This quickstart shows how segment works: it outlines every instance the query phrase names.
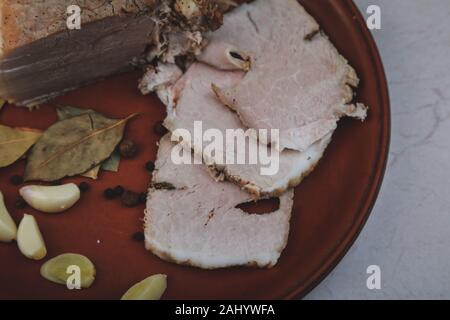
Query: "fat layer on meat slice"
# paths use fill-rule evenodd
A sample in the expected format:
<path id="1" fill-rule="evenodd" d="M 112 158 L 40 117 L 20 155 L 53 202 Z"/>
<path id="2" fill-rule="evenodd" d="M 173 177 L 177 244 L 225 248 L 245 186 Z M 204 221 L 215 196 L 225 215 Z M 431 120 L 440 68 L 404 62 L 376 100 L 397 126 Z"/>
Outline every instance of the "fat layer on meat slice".
<path id="1" fill-rule="evenodd" d="M 170 141 L 170 137 L 167 135 L 160 140 L 155 170 L 153 174 L 152 186 L 149 191 L 145 216 L 145 238 L 146 248 L 164 260 L 209 269 L 242 265 L 264 267 L 270 267 L 276 264 L 281 253 L 287 242 L 291 212 L 293 204 L 293 190 L 288 191 L 279 198 L 279 208 L 273 212 L 262 214 L 249 214 L 235 207 L 242 203 L 246 203 L 252 200 L 251 196 L 230 182 L 216 182 L 210 177 L 206 166 L 202 164 L 174 164 L 170 156 L 175 145 Z"/>
<path id="2" fill-rule="evenodd" d="M 340 54 L 320 29 L 317 23 L 296 0 L 257 0 L 249 4 L 245 4 L 225 15 L 224 22 L 221 28 L 205 36 L 209 42 L 208 48 L 197 59 L 223 69 L 223 59 L 228 53 L 220 48 L 235 47 L 251 56 L 251 68 L 241 81 L 231 86 L 216 84 L 215 91 L 223 103 L 237 112 L 245 126 L 251 128 L 280 129 L 280 143 L 277 147 L 281 150 L 285 148 L 304 151 L 312 144 L 334 130 L 340 117 L 349 116 L 364 119 L 366 115 L 366 106 L 352 103 L 353 95 L 352 87 L 358 87 L 359 80 L 355 71 Z"/>
<path id="3" fill-rule="evenodd" d="M 217 129 L 225 138 L 227 129 L 238 129 L 245 130 L 237 115 L 222 105 L 215 95 L 211 88 L 212 83 L 224 86 L 233 85 L 242 79 L 243 71 L 223 71 L 206 65 L 202 63 L 194 63 L 174 85 L 163 90 L 159 90 L 158 94 L 167 107 L 167 116 L 164 122 L 165 126 L 173 132 L 175 140 L 184 137 L 177 133 L 178 129 L 184 129 L 190 132 L 191 140 L 187 139 L 181 142 L 185 147 L 194 149 L 196 154 L 202 156 L 205 163 L 209 164 L 216 178 L 225 178 L 238 184 L 256 197 L 279 195 L 290 187 L 298 185 L 305 176 L 312 171 L 322 156 L 331 138 L 331 132 L 302 152 L 291 150 L 284 150 L 279 155 L 279 171 L 272 175 L 261 175 L 261 167 L 268 167 L 259 161 L 255 164 L 226 164 L 217 162 L 215 158 L 203 152 L 208 142 L 194 143 L 194 121 L 201 121 L 203 133 L 209 129 Z M 265 144 L 259 143 L 254 139 L 248 139 L 247 142 L 257 144 L 258 148 L 268 148 Z M 250 149 L 246 148 L 244 152 L 248 153 Z M 226 149 L 224 140 L 224 154 Z M 231 156 L 236 160 L 235 155 Z"/>

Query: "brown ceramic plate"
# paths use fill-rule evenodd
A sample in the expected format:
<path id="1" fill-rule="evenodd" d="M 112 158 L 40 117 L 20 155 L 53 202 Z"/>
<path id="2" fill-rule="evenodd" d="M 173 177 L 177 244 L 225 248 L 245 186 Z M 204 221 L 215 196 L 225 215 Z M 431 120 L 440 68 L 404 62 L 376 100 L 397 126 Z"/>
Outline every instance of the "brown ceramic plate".
<path id="1" fill-rule="evenodd" d="M 24 160 L 0 171 L 0 189 L 4 194 L 14 220 L 18 223 L 25 211 L 36 216 L 48 246 L 48 258 L 68 251 L 86 255 L 94 261 L 98 272 L 94 285 L 88 290 L 70 291 L 61 286 L 49 282 L 40 277 L 39 270 L 42 263 L 29 260 L 21 255 L 15 244 L 0 244 L 0 298 L 118 299 L 133 284 L 152 274 L 167 273 L 169 283 L 164 299 L 273 299 L 301 297 L 321 281 L 340 260 L 352 244 L 363 226 L 375 201 L 383 176 L 389 144 L 389 105 L 387 87 L 382 64 L 375 45 L 356 6 L 351 1 L 335 0 L 324 1 L 306 0 L 301 1 L 309 12 L 316 18 L 340 51 L 356 69 L 362 81 L 357 98 L 371 107 L 366 123 L 348 119 L 342 120 L 332 142 L 319 166 L 295 191 L 295 201 L 289 242 L 278 264 L 272 269 L 235 268 L 209 271 L 164 262 L 145 250 L 142 243 L 133 241 L 130 236 L 141 229 L 144 206 L 131 209 L 123 209 L 118 201 L 105 201 L 101 192 L 106 188 L 120 184 L 135 191 L 145 191 L 150 177 L 144 167 L 146 162 L 155 158 L 158 136 L 153 133 L 153 124 L 164 118 L 164 108 L 155 96 L 141 96 L 136 87 L 139 72 L 116 77 L 79 90 L 57 99 L 56 103 L 90 107 L 113 117 L 121 118 L 138 111 L 140 116 L 130 122 L 126 135 L 140 145 L 140 155 L 135 159 L 123 161 L 119 173 L 102 173 L 98 182 L 90 182 L 91 188 L 77 205 L 66 213 L 53 215 L 40 213 L 30 209 L 18 210 L 14 208 L 18 188 L 8 182 L 12 175 L 24 173 Z M 44 129 L 57 119 L 53 106 L 48 105 L 32 112 L 25 109 L 8 106 L 0 113 L 0 122 L 9 125 Z M 64 181 L 87 181 L 87 179 L 76 178 Z M 37 75 L 37 79 L 46 75 Z"/>

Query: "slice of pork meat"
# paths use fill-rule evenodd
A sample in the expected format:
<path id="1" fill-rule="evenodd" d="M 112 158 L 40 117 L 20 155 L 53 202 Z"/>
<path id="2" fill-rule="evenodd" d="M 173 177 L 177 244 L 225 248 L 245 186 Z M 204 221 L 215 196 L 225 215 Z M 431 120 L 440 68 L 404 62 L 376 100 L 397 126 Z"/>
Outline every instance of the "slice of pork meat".
<path id="1" fill-rule="evenodd" d="M 145 217 L 145 236 L 146 248 L 164 260 L 209 269 L 242 265 L 247 266 L 270 267 L 275 265 L 287 242 L 291 212 L 293 204 L 293 190 L 289 191 L 279 198 L 279 208 L 273 212 L 261 214 L 248 214 L 236 206 L 253 200 L 249 195 L 230 182 L 217 183 L 209 176 L 206 166 L 201 164 L 193 165 L 185 164 L 177 165 L 170 159 L 174 145 L 167 134 L 160 141 L 153 181 L 149 192 Z"/>
<path id="2" fill-rule="evenodd" d="M 243 70 L 248 71 L 251 66 L 251 56 L 246 52 L 244 52 L 234 46 L 227 43 L 220 43 L 216 42 L 206 46 L 202 52 L 202 53 L 197 56 L 197 60 L 222 70 Z"/>
<path id="3" fill-rule="evenodd" d="M 202 34 L 220 25 L 222 20 L 221 13 L 222 8 L 215 2 L 221 0 L 207 0 L 194 7 L 194 0 L 115 0 L 111 1 L 99 0 L 47 0 L 43 1 L 21 0 L 0 0 L 0 97 L 18 105 L 34 106 L 51 98 L 90 82 L 130 70 L 155 58 L 172 63 L 178 55 L 191 55 L 198 54 L 204 45 Z M 67 10 L 70 5 L 78 5 L 81 10 L 81 30 L 69 30 L 65 23 L 68 17 Z M 193 9 L 188 16 L 184 16 L 183 5 Z"/>
<path id="4" fill-rule="evenodd" d="M 272 175 L 261 175 L 261 168 L 269 166 L 260 162 L 252 164 L 226 164 L 203 152 L 209 142 L 194 143 L 194 121 L 202 121 L 203 132 L 209 129 L 218 129 L 225 138 L 227 129 L 240 129 L 245 130 L 237 115 L 222 105 L 215 95 L 211 88 L 211 84 L 215 83 L 222 86 L 232 86 L 241 80 L 245 73 L 238 71 L 223 71 L 206 65 L 202 63 L 194 63 L 178 81 L 175 85 L 159 91 L 158 94 L 167 107 L 167 116 L 164 122 L 165 126 L 174 133 L 174 140 L 182 138 L 177 129 L 184 129 L 190 132 L 192 140 L 186 139 L 181 142 L 187 148 L 192 148 L 197 155 L 203 156 L 203 160 L 210 165 L 214 177 L 218 179 L 225 178 L 238 184 L 256 197 L 279 195 L 289 188 L 298 185 L 305 176 L 311 172 L 322 156 L 331 138 L 331 132 L 302 152 L 291 150 L 285 150 L 279 154 L 279 171 Z M 268 149 L 267 145 L 258 142 L 254 139 L 247 139 L 248 144 L 255 143 L 257 148 Z M 232 155 L 236 161 L 238 150 L 234 149 L 237 155 Z M 225 142 L 223 148 L 224 154 L 226 149 Z M 246 148 L 244 152 L 249 152 L 250 148 Z"/>
<path id="5" fill-rule="evenodd" d="M 334 130 L 340 117 L 349 116 L 363 120 L 366 115 L 366 106 L 352 103 L 353 96 L 352 87 L 357 87 L 359 80 L 354 69 L 350 66 L 324 34 L 317 23 L 296 0 L 257 0 L 248 4 L 244 4 L 224 16 L 224 24 L 216 31 L 205 35 L 209 42 L 208 49 L 197 59 L 223 69 L 223 59 L 228 53 L 220 48 L 235 47 L 251 56 L 251 69 L 240 82 L 231 86 L 216 85 L 215 91 L 223 103 L 236 111 L 245 125 L 250 128 L 263 129 L 280 129 L 280 150 L 286 148 L 304 151 L 312 144 Z M 270 139 L 262 142 L 267 144 Z"/>
<path id="6" fill-rule="evenodd" d="M 139 88 L 143 95 L 153 92 L 166 88 L 175 84 L 176 82 L 183 74 L 182 70 L 175 64 L 166 63 L 168 64 L 159 63 L 155 66 L 146 66 L 143 78 L 139 82 Z"/>

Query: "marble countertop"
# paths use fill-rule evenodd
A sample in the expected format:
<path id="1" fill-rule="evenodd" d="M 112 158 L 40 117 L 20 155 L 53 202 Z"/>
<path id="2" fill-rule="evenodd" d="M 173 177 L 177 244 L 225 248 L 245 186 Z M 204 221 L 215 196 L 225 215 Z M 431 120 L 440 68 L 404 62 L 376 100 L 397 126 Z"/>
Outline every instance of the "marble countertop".
<path id="1" fill-rule="evenodd" d="M 355 0 L 364 15 L 368 6 L 374 4 L 381 8 L 381 29 L 372 32 L 379 48 L 387 75 L 391 99 L 392 125 L 391 148 L 385 178 L 375 207 L 366 225 L 356 242 L 333 272 L 316 288 L 305 299 L 430 299 L 450 298 L 450 30 L 450 0 Z M 367 269 L 371 265 L 379 265 L 381 273 L 381 289 L 369 290 L 366 285 Z"/>

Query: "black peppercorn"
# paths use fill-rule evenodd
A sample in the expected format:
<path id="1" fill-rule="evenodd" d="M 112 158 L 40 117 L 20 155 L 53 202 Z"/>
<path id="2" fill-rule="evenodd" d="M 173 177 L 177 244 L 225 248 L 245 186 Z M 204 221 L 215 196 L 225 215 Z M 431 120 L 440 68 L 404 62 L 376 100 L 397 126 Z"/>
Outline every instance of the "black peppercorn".
<path id="1" fill-rule="evenodd" d="M 10 182 L 14 185 L 19 185 L 23 183 L 23 177 L 18 175 L 15 175 L 10 178 Z"/>
<path id="2" fill-rule="evenodd" d="M 79 184 L 79 188 L 81 192 L 87 192 L 89 190 L 90 186 L 87 182 L 82 182 Z"/>
<path id="3" fill-rule="evenodd" d="M 138 150 L 137 146 L 133 141 L 129 140 L 125 140 L 120 143 L 119 148 L 120 155 L 124 158 L 131 158 L 135 156 L 137 154 Z"/>
<path id="4" fill-rule="evenodd" d="M 15 207 L 18 209 L 24 209 L 27 205 L 27 204 L 23 198 L 21 197 L 19 197 L 15 202 Z"/>
<path id="5" fill-rule="evenodd" d="M 115 196 L 121 196 L 124 192 L 125 191 L 123 187 L 119 185 L 117 186 L 113 189 Z"/>
<path id="6" fill-rule="evenodd" d="M 133 207 L 139 204 L 139 194 L 135 192 L 126 190 L 123 194 L 122 193 L 121 200 L 122 204 L 126 207 Z"/>
<path id="7" fill-rule="evenodd" d="M 142 203 L 146 203 L 147 199 L 147 192 L 143 192 L 139 194 L 139 202 Z"/>
<path id="8" fill-rule="evenodd" d="M 145 236 L 143 232 L 136 232 L 132 235 L 132 239 L 136 241 L 141 242 L 145 240 Z"/>
<path id="9" fill-rule="evenodd" d="M 159 121 L 154 124 L 154 133 L 160 136 L 161 136 L 165 135 L 168 131 L 167 128 L 165 128 L 162 121 Z"/>
<path id="10" fill-rule="evenodd" d="M 152 161 L 148 161 L 145 166 L 147 171 L 152 172 L 154 171 L 155 167 L 155 163 Z"/>
<path id="11" fill-rule="evenodd" d="M 113 189 L 109 188 L 105 190 L 104 191 L 104 195 L 106 199 L 110 200 L 115 198 L 116 196 Z"/>

